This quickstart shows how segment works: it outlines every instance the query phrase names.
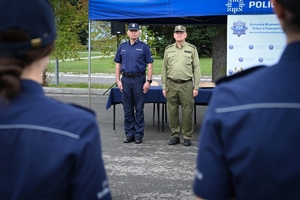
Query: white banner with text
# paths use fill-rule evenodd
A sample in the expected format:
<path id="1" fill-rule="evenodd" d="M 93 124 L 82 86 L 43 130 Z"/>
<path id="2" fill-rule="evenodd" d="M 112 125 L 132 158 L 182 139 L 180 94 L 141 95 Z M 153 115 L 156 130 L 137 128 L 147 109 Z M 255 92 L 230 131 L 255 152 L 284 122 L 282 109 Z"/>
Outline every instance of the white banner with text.
<path id="1" fill-rule="evenodd" d="M 277 63 L 285 47 L 286 43 L 286 37 L 280 25 L 279 21 L 275 15 L 271 14 L 271 15 L 228 15 L 227 28 L 227 75 L 231 75 L 251 67 L 262 65 L 270 66 L 271 65 Z"/>

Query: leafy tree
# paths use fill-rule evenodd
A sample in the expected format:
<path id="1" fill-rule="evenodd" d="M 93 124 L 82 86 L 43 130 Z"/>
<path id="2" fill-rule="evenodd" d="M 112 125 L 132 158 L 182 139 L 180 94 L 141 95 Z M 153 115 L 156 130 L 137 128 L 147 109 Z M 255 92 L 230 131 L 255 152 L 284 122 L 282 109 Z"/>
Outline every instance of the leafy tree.
<path id="1" fill-rule="evenodd" d="M 212 38 L 217 34 L 216 27 L 212 26 L 206 26 L 200 25 L 202 26 L 187 26 L 187 30 L 188 36 L 186 40 L 196 46 L 199 54 L 199 56 L 204 55 L 212 56 Z"/>
<path id="2" fill-rule="evenodd" d="M 101 52 L 105 55 L 110 55 L 113 53 L 115 53 L 118 46 L 121 43 L 126 39 L 126 35 L 112 35 L 111 32 L 111 24 L 110 22 L 102 21 L 92 21 L 91 24 L 92 24 L 91 29 L 91 44 L 94 50 L 101 50 Z"/>
<path id="3" fill-rule="evenodd" d="M 87 28 L 88 24 L 88 1 L 84 0 L 50 0 L 55 13 L 56 22 L 57 28 L 57 35 L 56 46 L 55 50 L 51 56 L 52 59 L 61 59 L 63 60 L 69 58 L 78 58 L 78 52 L 82 47 L 80 42 L 80 38 L 78 34 Z"/>
<path id="4" fill-rule="evenodd" d="M 88 27 L 86 27 L 86 28 L 78 32 L 77 33 L 80 40 L 80 44 L 83 45 L 87 45 L 88 41 Z"/>
<path id="5" fill-rule="evenodd" d="M 212 53 L 212 37 L 217 34 L 216 27 L 199 25 L 200 26 L 186 26 L 187 30 L 188 37 L 187 37 L 186 41 L 195 45 L 197 48 L 199 55 L 209 55 L 209 57 Z M 165 47 L 175 42 L 174 39 L 173 35 L 174 31 L 174 26 L 149 26 L 149 28 L 148 29 L 152 31 L 155 38 L 155 42 L 153 47 L 155 48 L 158 55 L 163 56 L 164 51 Z"/>
<path id="6" fill-rule="evenodd" d="M 51 54 L 50 59 L 52 60 L 57 59 L 64 60 L 68 58 L 72 58 L 79 59 L 78 52 L 82 47 L 80 41 L 82 39 L 78 33 L 81 33 L 82 36 L 88 25 L 88 1 L 84 0 L 49 0 L 53 8 L 55 16 L 57 33 L 57 38 L 55 42 L 55 51 Z M 47 86 L 49 82 L 49 78 L 47 77 L 46 70 L 43 74 L 43 85 Z"/>
<path id="7" fill-rule="evenodd" d="M 155 49 L 155 55 L 163 57 L 165 47 L 174 42 L 173 34 L 174 30 L 174 26 L 148 26 L 147 30 L 150 32 L 154 39 L 153 45 L 149 46 L 154 49 Z"/>

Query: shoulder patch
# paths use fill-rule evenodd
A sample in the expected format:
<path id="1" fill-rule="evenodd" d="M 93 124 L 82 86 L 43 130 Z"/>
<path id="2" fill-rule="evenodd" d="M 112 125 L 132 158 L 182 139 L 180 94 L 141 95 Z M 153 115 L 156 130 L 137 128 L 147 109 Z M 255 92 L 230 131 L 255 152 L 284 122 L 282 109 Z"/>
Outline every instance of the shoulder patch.
<path id="1" fill-rule="evenodd" d="M 129 41 L 125 41 L 120 44 L 121 45 L 123 45 L 127 43 Z"/>
<path id="2" fill-rule="evenodd" d="M 88 108 L 77 104 L 71 103 L 68 104 L 70 105 L 77 108 L 81 109 L 93 114 L 95 116 L 96 115 L 94 111 Z"/>
<path id="3" fill-rule="evenodd" d="M 196 46 L 192 44 L 189 44 L 187 45 L 195 49 L 196 47 Z"/>
<path id="4" fill-rule="evenodd" d="M 165 49 L 167 49 L 173 46 L 175 44 L 170 44 L 172 45 L 168 45 Z"/>
<path id="5" fill-rule="evenodd" d="M 258 71 L 257 70 L 262 68 L 266 66 L 262 65 L 260 66 L 252 67 L 250 68 L 235 74 L 228 76 L 222 77 L 217 80 L 216 81 L 216 85 L 220 84 L 221 83 L 230 81 L 243 76 L 253 73 L 254 71 Z"/>
<path id="6" fill-rule="evenodd" d="M 142 44 L 149 47 L 149 45 L 148 44 L 141 41 L 140 40 L 141 44 Z"/>

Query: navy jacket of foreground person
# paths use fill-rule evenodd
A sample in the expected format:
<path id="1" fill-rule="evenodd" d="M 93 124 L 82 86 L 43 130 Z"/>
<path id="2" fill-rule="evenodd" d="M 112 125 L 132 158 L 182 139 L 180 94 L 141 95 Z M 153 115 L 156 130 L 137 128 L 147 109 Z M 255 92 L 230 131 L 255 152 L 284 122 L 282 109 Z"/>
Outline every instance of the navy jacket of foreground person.
<path id="1" fill-rule="evenodd" d="M 48 0 L 0 0 L 0 200 L 111 200 L 111 195 L 102 157 L 101 150 L 100 133 L 95 115 L 92 111 L 81 107 L 60 102 L 45 96 L 41 85 L 43 81 L 41 74 L 47 69 L 49 56 L 53 50 L 56 36 L 56 30 L 53 10 Z"/>
<path id="2" fill-rule="evenodd" d="M 37 200 L 41 199 L 46 200 L 60 200 L 77 199 L 81 200 L 94 199 L 110 199 L 110 192 L 103 164 L 100 145 L 99 132 L 94 113 L 84 109 L 56 101 L 45 96 L 41 87 L 38 83 L 28 80 L 21 80 L 21 92 L 18 97 L 10 101 L 7 105 L 2 102 L 0 105 L 0 200 L 13 200 L 28 199 Z"/>
<path id="3" fill-rule="evenodd" d="M 300 117 L 300 55 L 300 42 L 294 42 L 287 46 L 278 64 L 271 67 L 261 67 L 253 68 L 227 78 L 218 83 L 207 111 L 201 132 L 197 164 L 197 172 L 194 187 L 195 195 L 205 199 L 260 199 L 300 199 L 300 125 L 299 121 Z"/>

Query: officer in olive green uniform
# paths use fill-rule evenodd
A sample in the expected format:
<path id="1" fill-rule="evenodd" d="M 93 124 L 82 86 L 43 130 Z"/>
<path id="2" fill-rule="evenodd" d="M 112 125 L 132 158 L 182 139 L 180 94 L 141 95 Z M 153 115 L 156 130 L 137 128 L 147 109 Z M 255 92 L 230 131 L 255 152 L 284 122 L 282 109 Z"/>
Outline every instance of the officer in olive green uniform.
<path id="1" fill-rule="evenodd" d="M 163 63 L 161 80 L 162 84 L 162 91 L 164 96 L 167 100 L 167 104 L 169 113 L 169 123 L 172 134 L 169 144 L 170 145 L 180 144 L 179 136 L 181 132 L 179 118 L 179 105 L 181 105 L 182 111 L 182 132 L 184 140 L 183 146 L 191 146 L 191 140 L 194 129 L 192 121 L 192 115 L 194 104 L 194 97 L 198 95 L 198 91 L 200 80 L 200 70 L 198 53 L 195 46 L 186 42 L 185 39 L 187 37 L 186 28 L 181 25 L 177 25 L 174 32 L 175 43 L 166 47 L 165 50 Z"/>

